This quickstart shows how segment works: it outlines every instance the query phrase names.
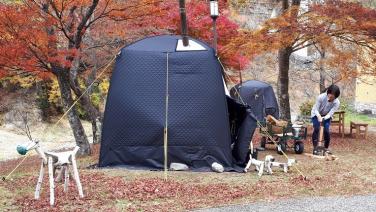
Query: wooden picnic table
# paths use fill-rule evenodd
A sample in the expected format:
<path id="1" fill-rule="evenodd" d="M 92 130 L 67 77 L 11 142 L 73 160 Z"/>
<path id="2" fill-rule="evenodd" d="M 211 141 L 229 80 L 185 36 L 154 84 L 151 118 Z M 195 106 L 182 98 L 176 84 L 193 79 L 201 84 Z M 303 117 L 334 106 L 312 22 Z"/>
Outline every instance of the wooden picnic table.
<path id="1" fill-rule="evenodd" d="M 344 133 L 345 129 L 344 131 L 345 121 L 345 111 L 342 110 L 340 111 L 335 112 L 332 120 L 331 123 L 332 126 L 338 126 L 339 132 L 339 134 L 342 134 L 342 138 L 344 137 Z"/>

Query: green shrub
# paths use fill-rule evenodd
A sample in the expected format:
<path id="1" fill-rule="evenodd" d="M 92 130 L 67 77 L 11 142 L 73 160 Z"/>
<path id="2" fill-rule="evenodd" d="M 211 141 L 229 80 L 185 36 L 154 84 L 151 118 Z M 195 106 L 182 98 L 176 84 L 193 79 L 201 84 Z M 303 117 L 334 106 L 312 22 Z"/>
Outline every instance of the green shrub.
<path id="1" fill-rule="evenodd" d="M 312 108 L 315 103 L 313 100 L 308 100 L 304 102 L 299 106 L 300 111 L 300 115 L 303 116 L 310 116 Z"/>

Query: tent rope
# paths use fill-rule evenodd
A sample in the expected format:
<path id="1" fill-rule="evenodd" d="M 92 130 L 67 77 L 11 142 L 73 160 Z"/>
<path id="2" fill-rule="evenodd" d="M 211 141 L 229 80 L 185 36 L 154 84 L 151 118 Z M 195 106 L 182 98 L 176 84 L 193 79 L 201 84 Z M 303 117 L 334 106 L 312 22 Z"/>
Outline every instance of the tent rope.
<path id="1" fill-rule="evenodd" d="M 67 115 L 79 101 L 89 90 L 99 78 L 103 75 L 113 62 L 116 58 L 118 54 L 116 54 L 107 64 L 99 74 L 92 82 L 84 91 L 73 103 L 68 109 L 60 118 L 51 128 L 51 130 L 55 129 L 55 128 Z M 47 131 L 47 126 L 43 133 L 43 136 L 41 137 L 45 137 L 45 135 Z"/>
<path id="2" fill-rule="evenodd" d="M 52 131 L 63 119 L 72 109 L 78 102 L 88 91 L 93 85 L 107 70 L 119 54 L 118 52 L 107 64 L 102 70 L 99 74 L 93 81 L 85 90 L 73 103 L 68 109 L 59 119 L 51 128 Z M 3 182 L 4 181 L 11 176 L 14 171 L 23 163 L 28 156 L 30 154 L 26 154 L 24 157 L 15 167 L 7 176 L 2 178 Z M 46 127 L 43 132 L 42 136 L 40 137 L 44 138 L 46 135 L 46 134 L 48 127 Z"/>
<path id="3" fill-rule="evenodd" d="M 235 84 L 233 80 L 232 81 L 231 77 L 227 77 L 227 76 L 226 73 L 226 69 L 221 61 L 219 57 L 217 57 L 217 59 L 219 62 L 223 70 L 224 75 L 226 75 L 223 77 L 226 77 L 234 84 Z M 242 98 L 237 88 L 235 86 L 234 89 L 243 105 L 247 105 Z M 227 85 L 226 86 L 227 88 Z"/>
<path id="4" fill-rule="evenodd" d="M 164 137 L 164 177 L 166 181 L 168 176 L 167 170 L 168 171 L 168 130 L 168 114 L 169 96 L 169 53 L 167 53 L 166 56 L 166 62 L 167 60 L 166 69 L 166 85 L 165 104 L 165 118 Z"/>
<path id="5" fill-rule="evenodd" d="M 9 178 L 18 167 L 25 161 L 29 154 L 26 154 L 21 161 L 17 164 L 13 170 L 11 170 L 11 172 L 6 176 L 1 179 L 4 181 Z"/>

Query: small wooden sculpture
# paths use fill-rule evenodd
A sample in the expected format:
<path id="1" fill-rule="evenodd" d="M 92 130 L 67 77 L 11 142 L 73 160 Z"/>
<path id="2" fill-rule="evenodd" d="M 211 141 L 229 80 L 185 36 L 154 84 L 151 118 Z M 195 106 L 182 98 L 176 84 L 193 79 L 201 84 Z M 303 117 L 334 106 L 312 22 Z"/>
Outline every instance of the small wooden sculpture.
<path id="1" fill-rule="evenodd" d="M 26 147 L 18 146 L 17 149 L 20 154 L 25 154 L 29 151 L 34 149 L 41 158 L 41 164 L 40 171 L 36 187 L 35 194 L 35 199 L 40 199 L 40 192 L 44 175 L 44 170 L 47 165 L 48 169 L 50 189 L 50 205 L 53 206 L 55 201 L 54 188 L 55 188 L 54 181 L 55 181 L 54 174 L 55 170 L 59 168 L 60 172 L 56 178 L 56 181 L 61 181 L 62 176 L 64 175 L 64 192 L 67 192 L 68 188 L 69 180 L 69 175 L 72 170 L 73 172 L 73 177 L 76 183 L 76 184 L 80 198 L 84 197 L 81 183 L 79 177 L 75 156 L 80 147 L 76 146 L 73 150 L 69 151 L 59 152 L 44 152 L 40 146 L 39 142 L 31 140 Z"/>
<path id="2" fill-rule="evenodd" d="M 71 171 L 75 180 L 79 195 L 81 198 L 84 197 L 82 187 L 79 176 L 75 156 L 80 147 L 76 146 L 73 150 L 68 151 L 58 152 L 47 152 L 43 151 L 40 145 L 39 141 L 33 139 L 30 132 L 29 128 L 27 124 L 27 118 L 25 115 L 24 120 L 25 127 L 24 131 L 29 139 L 29 143 L 25 146 L 17 146 L 17 150 L 19 154 L 24 155 L 31 150 L 35 150 L 41 159 L 40 171 L 36 187 L 35 194 L 35 199 L 40 199 L 40 192 L 42 184 L 44 173 L 45 167 L 48 167 L 49 180 L 50 188 L 50 205 L 53 206 L 55 201 L 55 197 L 54 193 L 55 183 L 54 185 L 55 179 L 57 182 L 61 181 L 63 174 L 64 176 L 64 192 L 67 192 L 68 188 L 69 180 L 69 175 Z M 60 172 L 56 178 L 54 178 L 55 170 L 60 169 Z"/>

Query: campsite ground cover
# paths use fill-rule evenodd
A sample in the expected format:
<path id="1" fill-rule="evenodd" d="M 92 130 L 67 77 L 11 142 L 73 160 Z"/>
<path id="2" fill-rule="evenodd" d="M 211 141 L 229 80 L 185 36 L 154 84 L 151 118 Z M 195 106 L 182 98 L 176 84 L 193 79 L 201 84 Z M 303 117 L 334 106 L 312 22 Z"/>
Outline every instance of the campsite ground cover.
<path id="1" fill-rule="evenodd" d="M 288 155 L 297 159 L 298 163 L 297 167 L 307 176 L 307 181 L 300 177 L 295 169 L 286 174 L 276 168 L 274 175 L 264 175 L 258 179 L 256 172 L 242 173 L 181 172 L 169 172 L 167 182 L 163 178 L 163 172 L 155 171 L 132 171 L 121 169 L 92 169 L 86 168 L 97 162 L 99 145 L 94 147 L 95 155 L 79 159 L 80 171 L 85 194 L 85 198 L 79 199 L 73 183 L 69 187 L 69 195 L 63 193 L 63 188 L 61 184 L 57 185 L 56 190 L 57 202 L 54 208 L 49 208 L 48 191 L 48 185 L 46 179 L 44 182 L 41 199 L 37 201 L 33 199 L 33 192 L 38 173 L 39 161 L 34 155 L 28 158 L 8 181 L 0 182 L 0 211 L 28 210 L 43 211 L 47 208 L 51 211 L 71 210 L 92 211 L 102 210 L 107 211 L 154 211 L 181 210 L 221 206 L 226 205 L 300 197 L 321 196 L 354 195 L 376 193 L 376 162 L 374 158 L 374 150 L 376 146 L 376 134 L 371 134 L 367 140 L 361 139 L 357 140 L 349 137 L 340 138 L 337 134 L 333 134 L 333 149 L 340 159 L 336 161 L 325 161 L 317 159 L 312 159 L 304 155 L 296 155 L 289 151 Z M 20 159 L 0 162 L 0 175 L 4 176 L 15 166 Z M 281 156 L 277 155 L 274 147 L 270 146 L 269 150 L 261 153 L 261 158 L 266 154 L 273 154 L 279 160 L 286 160 Z M 311 152 L 309 140 L 306 141 L 306 152 Z"/>

